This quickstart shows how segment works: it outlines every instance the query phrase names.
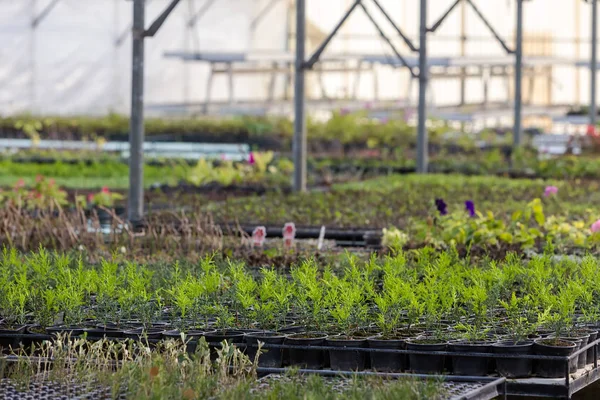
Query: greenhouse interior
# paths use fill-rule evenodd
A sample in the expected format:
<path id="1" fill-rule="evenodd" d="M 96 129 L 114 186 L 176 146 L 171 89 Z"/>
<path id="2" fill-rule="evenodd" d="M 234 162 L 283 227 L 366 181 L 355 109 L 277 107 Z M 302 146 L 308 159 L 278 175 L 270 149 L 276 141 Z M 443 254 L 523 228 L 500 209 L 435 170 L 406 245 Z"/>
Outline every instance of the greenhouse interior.
<path id="1" fill-rule="evenodd" d="M 600 128 L 598 100 L 598 1 L 587 0 L 0 0 L 0 327 L 0 399 L 357 399 L 385 400 L 600 399 L 600 209 Z"/>

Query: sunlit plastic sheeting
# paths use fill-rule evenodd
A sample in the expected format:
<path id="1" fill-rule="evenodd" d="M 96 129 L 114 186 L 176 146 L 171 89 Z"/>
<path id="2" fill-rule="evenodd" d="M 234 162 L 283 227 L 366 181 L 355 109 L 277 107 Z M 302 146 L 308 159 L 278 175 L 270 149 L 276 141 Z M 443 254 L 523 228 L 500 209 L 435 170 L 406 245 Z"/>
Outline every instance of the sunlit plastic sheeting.
<path id="1" fill-rule="evenodd" d="M 119 47 L 115 46 L 115 39 L 130 28 L 132 2 L 122 0 L 60 0 L 35 31 L 31 29 L 34 2 L 36 15 L 49 4 L 50 0 L 24 1 L 0 0 L 0 106 L 0 114 L 11 114 L 25 111 L 46 114 L 104 114 L 112 110 L 126 113 L 129 107 L 131 44 L 129 33 Z M 251 47 L 282 50 L 284 45 L 283 24 L 275 24 L 284 16 L 285 7 L 276 6 L 257 27 L 255 36 L 250 34 L 250 24 L 263 2 L 255 0 L 217 0 L 192 31 L 186 26 L 192 7 L 197 11 L 205 0 L 183 0 L 166 22 L 158 34 L 146 42 L 146 102 L 169 102 L 200 101 L 204 99 L 207 67 L 164 58 L 164 52 L 170 50 L 227 50 L 244 51 Z M 236 96 L 247 97 L 267 86 L 267 78 L 254 77 L 236 77 Z M 148 0 L 146 18 L 147 27 L 170 1 L 164 0 Z M 216 79 L 213 86 L 213 99 L 225 99 L 226 79 Z"/>
<path id="2" fill-rule="evenodd" d="M 27 111 L 48 114 L 104 114 L 110 111 L 129 112 L 131 43 L 129 32 L 133 3 L 123 0 L 60 0 L 35 31 L 31 29 L 31 20 L 49 4 L 51 0 L 0 0 L 0 113 L 7 114 Z M 192 30 L 185 25 L 192 14 L 199 11 L 207 0 L 182 0 L 156 36 L 146 41 L 146 79 L 145 98 L 147 103 L 199 103 L 205 100 L 208 69 L 206 64 L 164 57 L 165 52 L 232 52 L 247 53 L 266 50 L 284 52 L 286 48 L 287 0 L 282 0 L 267 14 L 253 33 L 250 27 L 255 17 L 272 0 L 216 0 Z M 525 35 L 548 36 L 557 40 L 548 55 L 569 58 L 589 58 L 589 7 L 579 0 L 534 0 L 525 4 Z M 386 54 L 393 58 L 391 50 L 379 38 L 361 9 L 357 9 L 323 55 L 339 53 Z M 308 38 L 307 49 L 311 52 L 328 33 L 351 4 L 351 0 L 308 0 L 307 4 Z M 376 84 L 381 99 L 405 98 L 409 88 L 407 72 L 379 65 L 377 82 L 369 74 L 360 79 L 359 98 L 371 99 Z M 455 57 L 460 55 L 460 6 L 430 39 L 429 49 L 432 57 Z M 466 10 L 467 56 L 503 56 L 503 51 L 471 10 Z M 511 47 L 515 16 L 514 0 L 473 0 Z M 379 0 L 406 34 L 414 40 L 417 36 L 418 0 Z M 236 100 L 267 99 L 270 76 L 240 75 L 234 81 Z M 552 97 L 563 103 L 573 102 L 577 96 L 574 87 L 575 68 L 557 68 L 553 72 Z M 323 76 L 323 86 L 329 96 L 348 96 L 353 92 L 355 73 L 334 73 Z M 455 79 L 433 81 L 430 89 L 439 105 L 457 103 L 459 86 Z M 409 50 L 369 0 L 364 3 L 395 43 L 401 53 L 409 56 Z M 215 78 L 211 95 L 213 101 L 227 100 L 227 76 L 220 75 Z M 170 0 L 147 0 L 146 22 L 148 26 L 168 4 Z M 489 101 L 506 100 L 508 88 L 496 78 L 489 85 Z M 468 102 L 480 101 L 483 92 L 481 80 L 472 79 L 467 82 Z M 453 2 L 447 0 L 429 0 L 431 23 Z M 308 96 L 321 96 L 318 78 L 309 74 L 307 85 Z M 587 99 L 589 74 L 580 71 L 580 99 Z M 579 32 L 582 42 L 578 56 L 575 44 L 563 39 L 576 37 Z M 284 78 L 279 76 L 275 86 L 276 96 L 282 96 Z M 117 47 L 113 42 L 125 32 L 126 39 Z M 580 15 L 580 25 L 576 26 L 576 9 Z M 534 44 L 524 46 L 526 53 Z"/>

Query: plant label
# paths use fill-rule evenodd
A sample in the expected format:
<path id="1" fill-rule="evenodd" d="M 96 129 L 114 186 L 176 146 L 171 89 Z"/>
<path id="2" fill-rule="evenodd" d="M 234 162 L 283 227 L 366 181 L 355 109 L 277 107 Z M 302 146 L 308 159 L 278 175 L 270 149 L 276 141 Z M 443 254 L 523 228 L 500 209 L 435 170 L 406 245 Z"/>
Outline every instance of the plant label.
<path id="1" fill-rule="evenodd" d="M 323 225 L 321 228 L 319 236 L 318 241 L 317 249 L 320 251 L 322 249 L 324 240 L 325 233 L 326 227 Z"/>
<path id="2" fill-rule="evenodd" d="M 266 228 L 263 226 L 259 226 L 254 229 L 252 234 L 252 238 L 253 246 L 256 247 L 262 247 L 264 243 L 266 236 Z"/>
<path id="3" fill-rule="evenodd" d="M 295 240 L 296 230 L 295 225 L 293 222 L 285 223 L 282 233 L 284 240 L 284 247 L 289 249 L 293 246 L 294 238 Z"/>

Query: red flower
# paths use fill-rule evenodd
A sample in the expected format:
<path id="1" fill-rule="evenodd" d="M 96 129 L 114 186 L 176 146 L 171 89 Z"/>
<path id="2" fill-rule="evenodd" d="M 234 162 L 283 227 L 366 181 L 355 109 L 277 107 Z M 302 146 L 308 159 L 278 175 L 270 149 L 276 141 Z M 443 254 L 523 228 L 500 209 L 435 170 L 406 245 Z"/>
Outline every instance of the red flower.
<path id="1" fill-rule="evenodd" d="M 93 202 L 94 196 L 92 193 L 89 193 L 87 197 L 87 199 L 89 203 Z"/>
<path id="2" fill-rule="evenodd" d="M 102 193 L 109 194 L 110 192 L 109 188 L 107 186 L 103 186 L 101 190 Z"/>

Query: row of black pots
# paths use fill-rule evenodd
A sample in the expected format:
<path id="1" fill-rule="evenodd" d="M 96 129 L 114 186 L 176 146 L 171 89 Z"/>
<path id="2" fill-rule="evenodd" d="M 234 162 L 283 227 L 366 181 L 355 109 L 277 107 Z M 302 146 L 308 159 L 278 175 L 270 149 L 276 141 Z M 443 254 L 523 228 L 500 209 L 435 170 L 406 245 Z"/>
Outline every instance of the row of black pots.
<path id="1" fill-rule="evenodd" d="M 330 337 L 323 333 L 305 333 L 286 337 L 282 342 L 294 346 L 319 346 L 340 347 L 340 350 L 330 350 L 326 352 L 321 350 L 289 349 L 289 364 L 311 369 L 329 367 L 334 370 L 361 370 L 369 368 L 382 372 L 399 372 L 408 371 L 425 374 L 441 374 L 446 369 L 456 375 L 481 376 L 497 373 L 508 378 L 520 378 L 534 375 L 544 378 L 553 378 L 564 377 L 566 364 L 559 360 L 533 360 L 527 355 L 559 356 L 563 357 L 568 356 L 595 340 L 598 333 L 594 331 L 576 338 L 542 338 L 516 343 L 507 341 L 493 342 L 478 342 L 456 341 L 438 343 L 434 340 L 414 339 L 384 340 L 378 336 L 362 339 L 350 339 L 338 336 Z M 366 352 L 358 350 L 341 350 L 348 347 L 353 348 L 369 348 L 404 350 L 419 352 L 491 353 L 498 354 L 523 355 L 523 358 L 508 358 L 480 357 L 463 355 L 447 357 L 441 354 L 404 354 L 377 352 Z M 569 365 L 570 373 L 592 362 L 594 349 L 590 348 L 572 359 Z"/>
<path id="2" fill-rule="evenodd" d="M 564 376 L 566 366 L 563 361 L 547 360 L 542 361 L 527 359 L 527 355 L 568 356 L 597 338 L 598 332 L 593 330 L 584 331 L 576 337 L 553 338 L 545 337 L 519 343 L 505 342 L 471 342 L 461 341 L 441 342 L 423 337 L 387 340 L 379 336 L 355 338 L 338 335 L 332 336 L 318 332 L 303 332 L 300 326 L 292 326 L 276 332 L 251 330 L 191 330 L 185 333 L 187 351 L 194 352 L 201 336 L 207 343 L 220 343 L 225 340 L 233 344 L 247 343 L 246 353 L 253 360 L 256 355 L 256 345 L 260 341 L 268 345 L 284 345 L 280 348 L 264 349 L 258 360 L 259 366 L 274 368 L 291 365 L 312 369 L 330 368 L 334 370 L 362 370 L 368 368 L 382 372 L 443 373 L 445 369 L 456 375 L 483 376 L 495 373 L 511 378 L 529 377 L 533 374 L 540 377 L 551 378 Z M 90 340 L 109 338 L 143 340 L 154 343 L 162 339 L 174 339 L 184 337 L 178 330 L 166 330 L 166 325 L 159 325 L 149 328 L 137 327 L 125 330 L 110 326 L 97 326 L 89 328 L 54 327 L 45 328 L 48 334 L 69 333 L 73 336 L 85 335 Z M 439 354 L 405 354 L 351 350 L 344 348 L 367 348 L 408 350 L 423 352 L 489 353 L 523 355 L 523 358 L 507 358 L 479 357 L 463 355 L 447 357 Z M 13 348 L 28 342 L 27 337 L 31 327 L 25 326 L 15 330 L 0 331 L 0 347 Z M 571 373 L 593 361 L 594 347 L 573 358 L 569 366 Z M 340 350 L 306 349 L 312 346 L 340 347 Z M 211 358 L 216 359 L 216 347 L 211 347 Z M 303 349 L 286 348 L 285 345 L 304 347 Z"/>

